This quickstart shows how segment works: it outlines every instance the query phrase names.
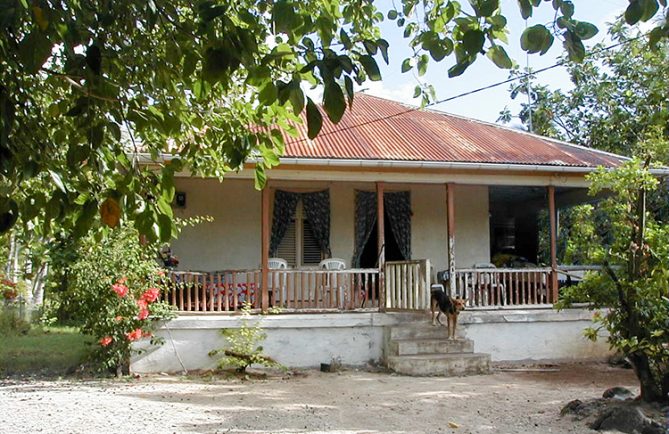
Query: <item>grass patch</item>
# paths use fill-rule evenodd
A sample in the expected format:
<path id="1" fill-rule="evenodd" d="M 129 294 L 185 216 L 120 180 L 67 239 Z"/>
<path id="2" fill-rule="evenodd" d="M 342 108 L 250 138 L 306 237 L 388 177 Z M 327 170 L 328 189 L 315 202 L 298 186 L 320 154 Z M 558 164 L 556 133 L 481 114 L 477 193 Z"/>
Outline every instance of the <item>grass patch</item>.
<path id="1" fill-rule="evenodd" d="M 73 372 L 81 364 L 85 357 L 88 349 L 87 343 L 90 339 L 81 334 L 75 327 L 37 327 L 33 326 L 26 334 L 8 333 L 0 334 L 0 375 L 4 376 L 25 375 L 44 375 L 48 376 L 63 375 Z"/>

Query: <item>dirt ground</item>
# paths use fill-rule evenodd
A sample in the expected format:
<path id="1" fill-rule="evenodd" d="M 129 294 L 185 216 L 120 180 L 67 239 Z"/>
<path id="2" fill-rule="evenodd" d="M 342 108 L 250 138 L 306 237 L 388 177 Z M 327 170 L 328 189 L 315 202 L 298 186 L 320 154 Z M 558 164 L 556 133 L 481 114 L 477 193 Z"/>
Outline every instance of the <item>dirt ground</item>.
<path id="1" fill-rule="evenodd" d="M 605 388 L 622 385 L 637 393 L 635 377 L 631 371 L 599 364 L 561 365 L 552 368 L 524 371 L 497 370 L 493 375 L 452 378 L 419 378 L 352 370 L 330 373 L 303 371 L 289 377 L 276 376 L 248 381 L 204 377 L 152 376 L 129 380 L 0 380 L 0 432 L 13 433 L 124 433 L 297 432 L 356 433 L 379 432 L 516 433 L 574 433 L 591 432 L 582 423 L 560 415 L 561 408 L 570 400 L 600 397 Z"/>

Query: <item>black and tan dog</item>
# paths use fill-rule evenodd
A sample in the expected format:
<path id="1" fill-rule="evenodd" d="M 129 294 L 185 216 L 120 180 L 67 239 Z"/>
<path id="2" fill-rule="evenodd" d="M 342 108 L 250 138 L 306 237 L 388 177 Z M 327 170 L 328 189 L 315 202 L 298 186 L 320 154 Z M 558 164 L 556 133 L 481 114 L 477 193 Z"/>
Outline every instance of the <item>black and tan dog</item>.
<path id="1" fill-rule="evenodd" d="M 444 325 L 440 319 L 441 312 L 447 316 L 448 338 L 451 339 L 455 339 L 458 316 L 460 312 L 465 309 L 465 304 L 466 300 L 461 298 L 453 298 L 448 296 L 443 290 L 440 289 L 431 291 L 431 303 L 432 325 L 437 326 L 435 320 L 439 321 L 439 324 Z M 435 318 L 435 310 L 437 314 Z"/>

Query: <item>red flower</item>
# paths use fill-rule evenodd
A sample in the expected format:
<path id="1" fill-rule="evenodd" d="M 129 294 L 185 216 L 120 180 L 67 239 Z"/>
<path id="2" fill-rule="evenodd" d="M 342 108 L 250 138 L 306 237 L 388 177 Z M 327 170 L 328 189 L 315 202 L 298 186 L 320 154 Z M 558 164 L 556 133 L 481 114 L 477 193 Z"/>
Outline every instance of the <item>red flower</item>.
<path id="1" fill-rule="evenodd" d="M 145 300 L 146 302 L 151 303 L 157 300 L 160 294 L 160 290 L 158 288 L 152 287 L 147 290 L 141 295 L 141 299 Z"/>
<path id="2" fill-rule="evenodd" d="M 120 297 L 125 297 L 129 291 L 128 287 L 121 283 L 117 283 L 113 285 L 112 286 L 112 290 Z"/>
<path id="3" fill-rule="evenodd" d="M 105 336 L 99 340 L 99 344 L 103 347 L 105 347 L 109 345 L 112 341 L 113 340 L 111 336 Z"/>
<path id="4" fill-rule="evenodd" d="M 123 319 L 123 317 L 119 315 L 115 317 L 115 321 L 118 322 L 122 321 Z"/>
<path id="5" fill-rule="evenodd" d="M 148 308 L 148 304 L 146 300 L 142 298 L 141 298 L 136 301 L 137 306 L 141 309 L 139 310 L 144 310 Z"/>
<path id="6" fill-rule="evenodd" d="M 117 280 L 117 283 L 124 285 L 127 281 L 127 277 L 124 276 Z"/>
<path id="7" fill-rule="evenodd" d="M 130 341 L 134 341 L 140 339 L 142 336 L 142 330 L 139 328 L 136 329 L 130 332 L 125 333 L 126 338 Z"/>
<path id="8" fill-rule="evenodd" d="M 157 270 L 156 273 L 158 276 L 163 277 L 165 276 L 165 272 L 162 270 Z"/>
<path id="9" fill-rule="evenodd" d="M 142 337 L 149 337 L 153 336 L 151 332 L 149 331 L 147 331 L 142 333 Z"/>
<path id="10" fill-rule="evenodd" d="M 147 309 L 140 309 L 140 311 L 137 318 L 139 319 L 137 320 L 145 320 L 149 315 L 149 310 Z"/>

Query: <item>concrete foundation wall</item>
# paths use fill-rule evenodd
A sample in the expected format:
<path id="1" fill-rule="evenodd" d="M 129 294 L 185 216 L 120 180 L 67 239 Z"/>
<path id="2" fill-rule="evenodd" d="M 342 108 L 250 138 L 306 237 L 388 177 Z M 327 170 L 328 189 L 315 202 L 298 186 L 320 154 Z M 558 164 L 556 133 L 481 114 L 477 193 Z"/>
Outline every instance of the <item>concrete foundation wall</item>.
<path id="1" fill-rule="evenodd" d="M 347 314 L 305 314 L 252 317 L 250 321 L 259 321 L 268 336 L 263 345 L 266 354 L 290 367 L 315 367 L 336 359 L 347 365 L 363 365 L 370 360 L 381 361 L 383 357 L 384 332 L 390 327 L 417 320 L 429 321 L 429 314 L 351 313 Z M 577 309 L 558 312 L 548 309 L 527 310 L 473 311 L 462 313 L 458 334 L 474 340 L 476 352 L 490 353 L 493 361 L 556 360 L 602 359 L 609 354 L 608 345 L 603 341 L 593 343 L 583 338 L 583 329 L 591 324 L 591 312 Z M 181 362 L 187 370 L 213 368 L 216 361 L 207 355 L 211 350 L 224 347 L 226 343 L 219 331 L 224 328 L 236 328 L 241 325 L 242 317 L 217 315 L 183 315 L 160 328 L 156 334 L 166 339 L 164 345 L 150 348 L 146 347 L 147 351 L 132 358 L 131 369 L 135 372 L 178 372 L 182 370 Z"/>

